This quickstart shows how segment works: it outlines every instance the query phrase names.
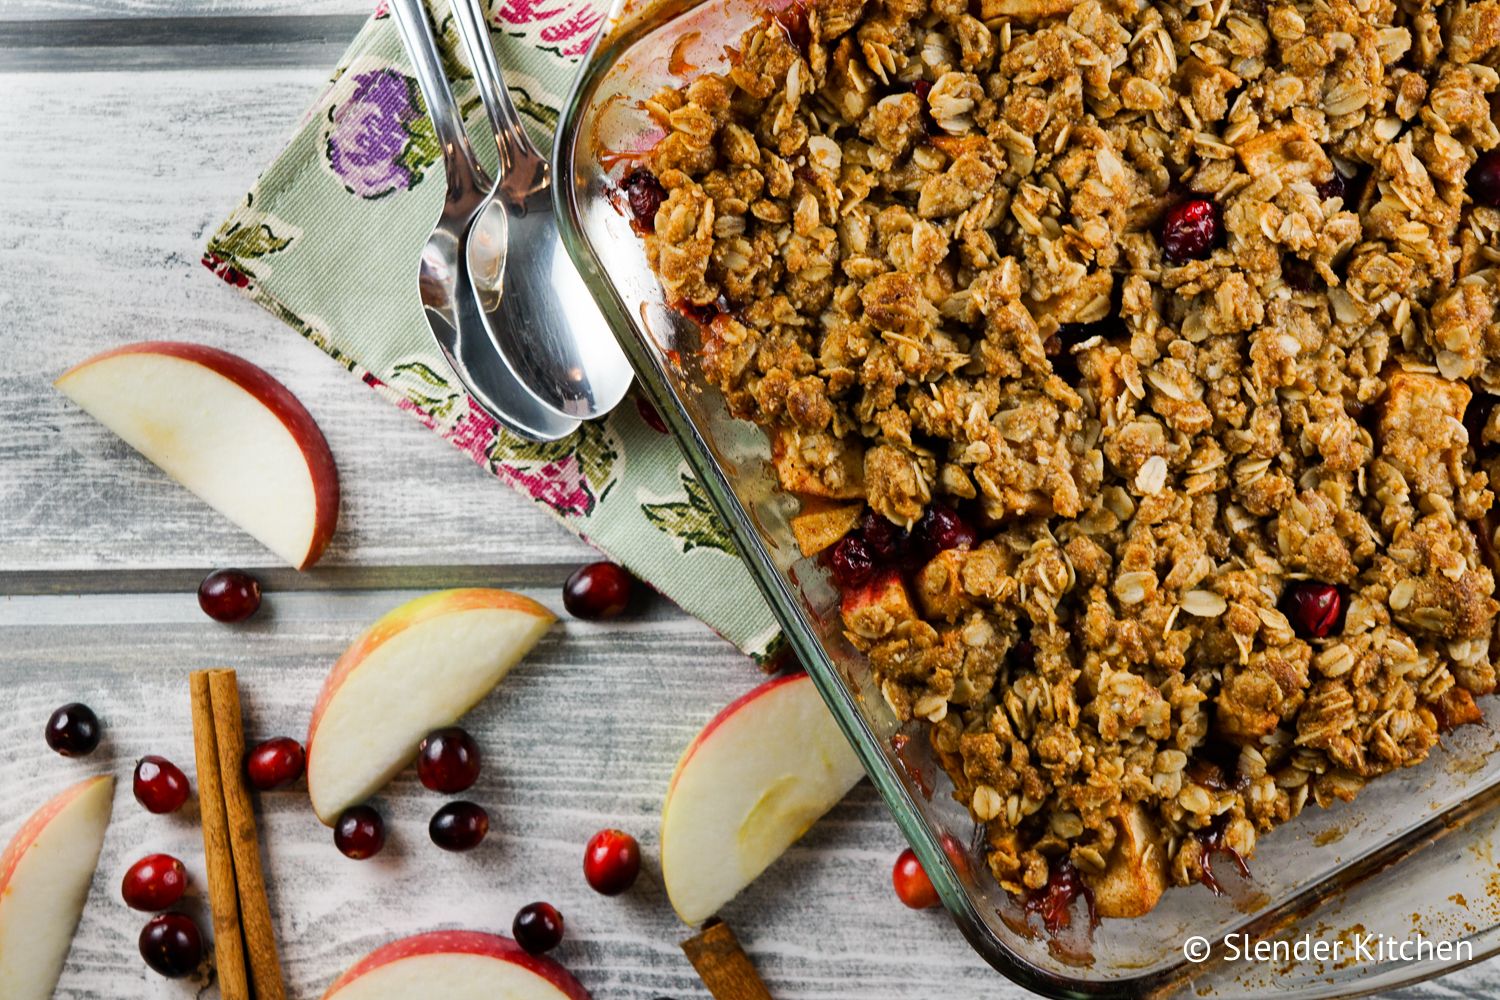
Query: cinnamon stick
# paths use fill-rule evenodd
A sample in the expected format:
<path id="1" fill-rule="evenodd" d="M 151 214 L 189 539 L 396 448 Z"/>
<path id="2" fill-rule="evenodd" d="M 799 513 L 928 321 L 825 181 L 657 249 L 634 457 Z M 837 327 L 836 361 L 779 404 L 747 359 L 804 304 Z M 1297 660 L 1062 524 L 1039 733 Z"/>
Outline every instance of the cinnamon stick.
<path id="1" fill-rule="evenodd" d="M 729 926 L 721 921 L 713 920 L 706 924 L 701 933 L 683 943 L 682 948 L 712 996 L 717 1000 L 771 1000 L 771 995 Z"/>
<path id="2" fill-rule="evenodd" d="M 214 936 L 215 961 L 221 1000 L 251 1000 L 241 932 L 240 916 L 221 775 L 213 708 L 208 674 L 202 671 L 191 674 L 190 681 L 198 791 Z"/>
<path id="3" fill-rule="evenodd" d="M 230 846 L 232 851 L 240 914 L 255 1000 L 285 1000 L 286 994 L 266 889 L 253 808 L 246 783 L 244 767 L 245 747 L 241 706 L 236 676 L 233 670 L 222 669 L 209 672 L 209 682 Z"/>

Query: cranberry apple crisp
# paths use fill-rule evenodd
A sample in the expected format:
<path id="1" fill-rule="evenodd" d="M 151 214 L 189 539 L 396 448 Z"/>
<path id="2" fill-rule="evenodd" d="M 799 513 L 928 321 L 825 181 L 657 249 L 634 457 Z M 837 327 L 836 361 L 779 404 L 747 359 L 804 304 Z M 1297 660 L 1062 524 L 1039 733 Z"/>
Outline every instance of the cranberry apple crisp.
<path id="1" fill-rule="evenodd" d="M 1496 688 L 1491 479 L 1500 456 L 1500 323 L 1500 140 L 1491 103 L 1500 80 L 1500 0 L 811 0 L 747 31 L 726 73 L 702 73 L 644 104 L 664 133 L 626 184 L 638 227 L 667 297 L 703 326 L 703 367 L 734 413 L 768 428 L 780 483 L 805 501 L 796 529 L 805 554 L 823 557 L 843 591 L 842 620 L 899 718 L 922 718 L 960 797 L 985 828 L 988 865 L 1005 889 L 1057 913 L 1057 893 L 1082 885 L 1104 917 L 1145 914 L 1171 883 L 1214 882 L 1214 857 L 1250 858 L 1257 836 L 1314 804 L 1349 799 L 1372 777 L 1422 761 L 1445 730 L 1480 718 L 1474 698 Z"/>

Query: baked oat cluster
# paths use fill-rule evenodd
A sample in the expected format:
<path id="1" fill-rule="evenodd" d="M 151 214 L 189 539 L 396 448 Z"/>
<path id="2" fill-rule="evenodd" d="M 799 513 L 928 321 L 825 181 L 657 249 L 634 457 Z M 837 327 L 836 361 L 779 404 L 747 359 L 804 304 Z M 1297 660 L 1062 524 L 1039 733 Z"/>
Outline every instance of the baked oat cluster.
<path id="1" fill-rule="evenodd" d="M 805 499 L 796 529 L 806 554 L 821 553 L 844 591 L 843 622 L 901 719 L 922 718 L 960 797 L 984 826 L 989 866 L 1006 890 L 1033 899 L 1081 880 L 1103 917 L 1145 914 L 1169 884 L 1209 883 L 1215 853 L 1251 857 L 1257 836 L 1315 804 L 1352 798 L 1370 778 L 1423 761 L 1445 730 L 1480 718 L 1474 698 L 1495 689 L 1492 482 L 1500 456 L 1500 322 L 1500 138 L 1491 104 L 1500 81 L 1500 0 L 812 0 L 746 32 L 726 74 L 703 73 L 644 105 L 665 133 L 625 185 L 665 294 L 704 326 L 703 366 L 735 414 L 769 428 L 781 485 Z"/>

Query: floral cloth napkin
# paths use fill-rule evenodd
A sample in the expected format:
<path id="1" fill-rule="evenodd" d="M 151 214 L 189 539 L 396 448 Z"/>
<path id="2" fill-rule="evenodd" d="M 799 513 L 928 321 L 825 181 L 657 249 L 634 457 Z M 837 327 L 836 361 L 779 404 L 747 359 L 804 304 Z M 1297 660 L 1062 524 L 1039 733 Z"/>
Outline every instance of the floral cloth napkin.
<path id="1" fill-rule="evenodd" d="M 608 418 L 585 424 L 568 440 L 537 446 L 505 432 L 463 392 L 429 335 L 416 295 L 416 263 L 446 193 L 440 151 L 392 18 L 382 2 L 349 48 L 287 146 L 208 242 L 202 263 L 318 346 L 379 394 L 414 417 L 753 656 L 766 656 L 778 634 L 777 625 L 695 479 L 649 404 L 629 399 Z M 600 0 L 496 0 L 489 22 L 517 106 L 544 150 L 578 64 L 603 19 Z M 433 7 L 449 75 L 469 123 L 474 147 L 493 171 L 496 153 L 467 66 L 460 59 L 456 27 L 446 2 Z"/>

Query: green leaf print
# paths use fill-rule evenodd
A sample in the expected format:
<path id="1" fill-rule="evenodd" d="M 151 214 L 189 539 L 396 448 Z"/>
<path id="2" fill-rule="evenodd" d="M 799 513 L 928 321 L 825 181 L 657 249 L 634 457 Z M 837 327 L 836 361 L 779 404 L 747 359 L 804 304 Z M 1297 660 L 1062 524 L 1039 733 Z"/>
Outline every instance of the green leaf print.
<path id="1" fill-rule="evenodd" d="M 738 556 L 737 550 L 713 510 L 706 492 L 699 481 L 687 471 L 680 471 L 679 475 L 684 489 L 685 499 L 641 504 L 642 513 L 653 526 L 681 542 L 685 553 L 695 548 L 716 549 L 732 556 Z"/>

